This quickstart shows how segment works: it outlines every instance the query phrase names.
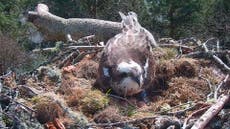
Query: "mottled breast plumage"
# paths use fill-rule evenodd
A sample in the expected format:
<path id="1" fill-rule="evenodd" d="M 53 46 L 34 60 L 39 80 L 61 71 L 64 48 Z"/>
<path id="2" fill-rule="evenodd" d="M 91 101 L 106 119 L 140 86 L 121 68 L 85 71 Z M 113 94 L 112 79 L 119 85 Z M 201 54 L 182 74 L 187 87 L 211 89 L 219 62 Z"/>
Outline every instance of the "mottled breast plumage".
<path id="1" fill-rule="evenodd" d="M 137 15 L 132 12 L 126 16 L 122 13 L 120 13 L 122 20 L 122 28 L 123 26 L 122 32 L 118 34 L 112 38 L 108 41 L 103 52 L 99 66 L 99 74 L 98 79 L 102 87 L 106 90 L 111 88 L 115 92 L 120 95 L 127 96 L 133 95 L 139 93 L 143 89 L 148 88 L 151 78 L 150 71 L 154 65 L 154 61 L 152 57 L 152 47 L 156 44 L 154 39 L 150 32 L 148 32 L 145 28 L 141 27 L 137 20 Z"/>

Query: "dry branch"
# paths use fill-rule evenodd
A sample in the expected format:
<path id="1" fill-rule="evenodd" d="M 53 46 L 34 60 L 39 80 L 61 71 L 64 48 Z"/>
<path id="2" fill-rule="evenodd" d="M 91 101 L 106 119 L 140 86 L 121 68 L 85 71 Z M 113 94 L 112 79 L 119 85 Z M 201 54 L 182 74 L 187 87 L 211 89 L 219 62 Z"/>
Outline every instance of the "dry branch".
<path id="1" fill-rule="evenodd" d="M 96 19 L 82 18 L 72 18 L 66 19 L 55 15 L 47 11 L 38 12 L 36 11 L 29 11 L 28 14 L 28 21 L 33 23 L 43 35 L 44 40 L 47 41 L 58 41 L 56 40 L 66 41 L 67 35 L 69 34 L 76 39 L 78 39 L 85 36 L 92 35 L 96 35 L 98 39 L 102 40 L 106 40 L 112 37 L 121 31 L 121 24 L 117 22 L 108 21 Z"/>
<path id="2" fill-rule="evenodd" d="M 64 59 L 59 65 L 59 68 L 61 68 L 67 64 L 67 65 L 71 65 L 70 64 L 74 58 L 75 58 L 80 54 L 76 52 L 72 52 L 69 56 Z"/>
<path id="3" fill-rule="evenodd" d="M 3 95 L 0 95 L 0 97 L 6 99 L 10 100 L 11 104 L 14 104 L 19 105 L 23 107 L 22 109 L 24 109 L 26 111 L 31 113 L 36 112 L 35 110 L 20 102 L 19 102 L 11 97 L 12 96 L 5 95 L 1 94 Z"/>
<path id="4" fill-rule="evenodd" d="M 228 71 L 229 74 L 230 72 L 230 67 L 225 64 L 220 58 L 215 55 L 212 55 L 213 59 L 221 66 L 227 71 Z"/>
<path id="5" fill-rule="evenodd" d="M 223 81 L 221 81 L 221 82 L 217 87 L 214 92 L 214 98 L 217 99 L 218 95 L 218 93 L 220 89 L 227 81 L 229 77 L 229 75 L 228 73 Z"/>
<path id="6" fill-rule="evenodd" d="M 2 79 L 6 78 L 13 75 L 11 74 L 14 74 L 13 71 L 12 71 L 8 72 L 8 73 L 1 76 L 0 75 L 0 79 Z"/>
<path id="7" fill-rule="evenodd" d="M 38 49 L 34 49 L 33 52 L 34 53 L 47 52 L 51 52 L 56 50 L 58 48 L 53 47 L 52 48 L 48 48 Z"/>
<path id="8" fill-rule="evenodd" d="M 127 99 L 116 95 L 110 94 L 108 94 L 108 96 L 118 99 L 125 101 L 129 104 L 134 107 L 135 107 L 137 106 L 133 104 Z"/>
<path id="9" fill-rule="evenodd" d="M 103 46 L 69 46 L 68 48 L 72 49 L 83 50 L 101 50 L 105 47 Z"/>
<path id="10" fill-rule="evenodd" d="M 212 53 L 211 54 L 207 46 L 206 45 L 208 42 L 209 41 L 213 39 L 212 37 L 211 39 L 209 39 L 204 43 L 202 45 L 203 48 L 206 53 L 210 53 L 215 62 L 219 64 L 221 67 L 222 65 L 222 69 L 223 69 L 229 73 L 230 73 L 230 67 L 225 64 L 221 59 Z"/>
<path id="11" fill-rule="evenodd" d="M 195 123 L 191 129 L 203 129 L 209 122 L 214 116 L 218 114 L 225 104 L 227 101 L 228 103 L 228 101 L 230 97 L 229 95 L 222 95 L 224 96 L 220 96 L 220 97 L 215 104 L 210 107 Z"/>
<path id="12" fill-rule="evenodd" d="M 183 125 L 182 129 L 186 129 L 187 128 L 187 124 L 190 119 L 194 116 L 202 112 L 202 113 L 210 107 L 209 105 L 207 106 L 202 108 L 198 110 L 197 110 L 188 116 L 185 120 L 183 124 Z"/>

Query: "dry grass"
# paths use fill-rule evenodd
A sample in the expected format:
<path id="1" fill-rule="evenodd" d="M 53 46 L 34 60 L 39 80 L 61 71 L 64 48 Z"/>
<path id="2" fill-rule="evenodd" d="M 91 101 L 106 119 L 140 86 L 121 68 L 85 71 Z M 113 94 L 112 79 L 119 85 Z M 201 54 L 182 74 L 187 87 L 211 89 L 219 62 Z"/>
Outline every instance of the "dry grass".
<path id="1" fill-rule="evenodd" d="M 109 106 L 102 111 L 94 115 L 94 118 L 93 118 L 95 122 L 100 123 L 116 122 L 118 122 L 124 120 L 124 117 L 120 115 L 122 114 L 119 113 L 119 109 L 117 107 L 113 106 Z"/>
<path id="2" fill-rule="evenodd" d="M 181 103 L 185 103 L 189 101 L 192 101 L 205 100 L 206 96 L 209 92 L 209 88 L 206 82 L 203 80 L 196 78 L 177 77 L 176 77 L 174 78 L 172 78 L 169 84 L 169 88 L 163 93 L 165 98 L 171 100 L 170 105 L 173 106 L 177 105 Z"/>
<path id="3" fill-rule="evenodd" d="M 167 60 L 175 58 L 178 53 L 176 49 L 172 48 L 165 48 L 157 49 L 159 48 L 154 48 L 153 51 L 154 58 L 155 57 L 157 58 L 161 61 Z"/>
<path id="4" fill-rule="evenodd" d="M 224 79 L 224 75 L 221 73 L 222 72 L 212 67 L 205 67 L 201 69 L 200 75 L 205 78 L 209 80 L 210 81 L 212 85 L 216 85 L 219 84 L 222 79 Z"/>
<path id="5" fill-rule="evenodd" d="M 70 73 L 62 75 L 64 76 L 63 78 L 60 86 L 57 90 L 57 92 L 61 94 L 66 95 L 72 94 L 72 90 L 78 87 L 85 89 L 89 89 L 87 90 L 91 89 L 93 81 L 85 79 L 86 78 L 79 78 L 75 77 L 72 73 Z"/>
<path id="6" fill-rule="evenodd" d="M 190 77 L 190 78 L 198 76 L 198 73 L 200 65 L 197 60 L 192 59 L 188 58 L 180 58 L 182 59 L 178 59 L 164 60 L 159 62 L 156 66 L 156 73 L 155 82 L 154 86 L 159 88 L 161 89 L 165 89 L 168 87 L 168 83 L 169 83 L 171 78 L 176 77 Z"/>
<path id="7" fill-rule="evenodd" d="M 170 101 L 171 100 L 169 100 L 163 96 L 158 96 L 157 100 L 152 103 L 150 109 L 148 109 L 152 112 L 157 112 L 165 110 L 167 108 L 168 104 Z"/>
<path id="8" fill-rule="evenodd" d="M 45 124 L 45 123 L 54 121 L 56 117 L 57 118 L 62 118 L 64 115 L 62 108 L 61 109 L 60 105 L 53 101 L 48 98 L 42 97 L 44 98 L 41 98 L 37 100 L 38 102 L 35 107 L 36 111 L 36 117 L 41 124 Z"/>
<path id="9" fill-rule="evenodd" d="M 169 61 L 163 61 L 158 64 L 157 63 L 156 70 L 156 75 L 157 79 L 160 78 L 158 79 L 166 81 L 168 80 L 174 76 L 176 70 L 172 60 L 167 60 Z"/>
<path id="10" fill-rule="evenodd" d="M 79 78 L 92 79 L 96 79 L 97 75 L 98 67 L 99 66 L 98 63 L 94 62 L 96 61 L 90 60 L 84 60 L 80 62 L 76 67 L 76 69 L 74 73 L 77 75 L 75 76 Z"/>
<path id="11" fill-rule="evenodd" d="M 86 96 L 87 92 L 89 92 L 89 90 L 83 88 L 77 87 L 72 89 L 69 91 L 69 93 L 66 98 L 68 106 L 72 107 L 76 107 L 76 106 L 78 107 L 82 99 Z"/>
<path id="12" fill-rule="evenodd" d="M 176 76 L 193 77 L 194 77 L 198 76 L 199 66 L 199 61 L 195 60 L 196 59 L 186 58 L 180 58 L 182 59 L 175 60 L 174 63 L 176 69 L 175 72 Z"/>

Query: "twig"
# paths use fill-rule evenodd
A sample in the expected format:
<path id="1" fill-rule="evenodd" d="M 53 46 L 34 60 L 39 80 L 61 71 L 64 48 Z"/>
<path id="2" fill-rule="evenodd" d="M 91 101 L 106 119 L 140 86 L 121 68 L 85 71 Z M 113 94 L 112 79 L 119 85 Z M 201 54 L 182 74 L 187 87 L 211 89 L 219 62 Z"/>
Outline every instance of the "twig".
<path id="1" fill-rule="evenodd" d="M 2 98 L 2 96 L 7 98 L 11 100 L 10 101 L 20 105 L 33 112 L 37 112 L 35 110 L 29 107 L 24 104 L 17 101 L 6 95 L 1 95 Z"/>
<path id="2" fill-rule="evenodd" d="M 91 46 L 90 39 L 96 38 L 95 37 L 95 35 L 91 35 L 83 37 L 78 40 L 80 42 L 87 42 L 89 46 L 90 44 Z"/>
<path id="3" fill-rule="evenodd" d="M 200 69 L 198 77 L 206 81 L 207 82 L 210 89 L 210 93 L 207 95 L 207 99 L 209 99 L 211 95 L 215 94 L 214 93 L 214 87 L 211 83 L 210 80 L 202 76 L 201 73 L 202 69 Z"/>
<path id="4" fill-rule="evenodd" d="M 66 39 L 68 43 L 69 44 L 65 44 L 64 46 L 79 45 L 87 45 L 85 44 L 90 45 L 91 45 L 90 40 L 91 39 L 95 38 L 95 35 L 91 35 L 83 37 L 77 40 L 77 41 L 72 39 L 71 35 L 69 34 L 66 35 Z"/>
<path id="5" fill-rule="evenodd" d="M 136 105 L 132 104 L 128 99 L 118 96 L 112 94 L 108 94 L 108 96 L 118 99 L 125 101 L 129 104 L 134 107 L 136 107 Z"/>
<path id="6" fill-rule="evenodd" d="M 210 93 L 207 95 L 207 99 L 209 99 L 211 95 L 215 94 L 214 93 L 214 88 L 212 87 L 215 87 L 211 84 L 210 80 L 201 76 L 198 76 L 203 79 L 207 82 L 210 89 Z"/>
<path id="7" fill-rule="evenodd" d="M 182 129 L 186 129 L 188 121 L 195 115 L 197 115 L 199 113 L 203 112 L 210 107 L 209 105 L 207 106 L 195 111 L 186 118 L 183 124 L 183 125 Z"/>
<path id="8" fill-rule="evenodd" d="M 217 100 L 218 94 L 218 93 L 220 89 L 227 81 L 229 77 L 229 75 L 228 73 L 223 81 L 221 81 L 221 82 L 217 87 L 214 92 L 214 96 L 215 100 Z"/>
<path id="9" fill-rule="evenodd" d="M 190 102 L 186 103 L 174 106 L 175 107 L 172 107 L 169 109 L 163 111 L 155 112 L 155 114 L 164 114 L 169 115 L 170 114 L 174 114 L 174 112 L 171 112 L 167 113 L 167 112 L 177 108 L 180 107 L 184 106 L 185 105 L 191 105 L 192 103 L 193 102 Z M 191 107 L 192 107 L 196 105 L 192 105 Z M 176 113 L 176 112 L 175 111 L 175 113 Z"/>
<path id="10" fill-rule="evenodd" d="M 59 60 L 64 57 L 64 56 L 68 54 L 68 55 L 72 53 L 74 50 L 70 49 L 72 50 L 62 50 L 66 52 L 60 53 L 60 54 L 56 56 L 51 59 L 51 62 L 54 62 Z M 79 53 L 78 50 L 77 52 Z"/>
<path id="11" fill-rule="evenodd" d="M 215 104 L 214 104 L 199 118 L 195 123 L 191 129 L 203 129 L 209 122 L 214 116 L 218 114 L 225 104 L 227 101 L 228 103 L 228 101 L 230 97 L 229 95 L 224 95 L 220 96 L 220 97 Z"/>
<path id="12" fill-rule="evenodd" d="M 7 74 L 0 76 L 0 80 L 1 79 L 5 78 L 11 75 L 12 73 L 12 71 L 8 72 Z"/>
<path id="13" fill-rule="evenodd" d="M 220 50 L 220 44 L 218 39 L 217 41 L 217 52 L 221 51 Z"/>
<path id="14" fill-rule="evenodd" d="M 230 73 L 230 67 L 227 66 L 220 58 L 215 55 L 212 55 L 215 61 L 221 66 L 229 73 Z"/>
<path id="15" fill-rule="evenodd" d="M 64 59 L 59 65 L 59 68 L 61 68 L 66 65 L 67 62 L 71 62 L 69 61 L 72 60 L 78 56 L 80 54 L 76 52 L 72 52 L 69 56 Z"/>
<path id="16" fill-rule="evenodd" d="M 50 48 L 36 49 L 35 48 L 32 52 L 34 53 L 43 52 L 51 52 L 56 50 L 58 48 L 54 47 L 50 47 Z"/>
<path id="17" fill-rule="evenodd" d="M 105 47 L 103 46 L 69 46 L 68 48 L 72 49 L 85 50 L 101 50 Z"/>
<path id="18" fill-rule="evenodd" d="M 220 58 L 213 54 L 212 53 L 212 58 L 221 66 L 227 71 L 228 71 L 229 74 L 230 72 L 230 67 L 227 66 Z M 213 39 L 210 39 L 208 40 L 204 43 L 202 45 L 204 49 L 204 50 L 207 54 L 209 51 L 209 50 L 206 45 L 207 42 Z"/>
<path id="19" fill-rule="evenodd" d="M 191 38 L 187 38 L 178 40 L 178 42 L 180 42 L 182 44 L 190 42 L 192 42 L 197 45 L 200 45 L 200 40 L 198 40 L 194 37 L 189 37 Z"/>
<path id="20" fill-rule="evenodd" d="M 191 106 L 182 110 L 181 110 L 174 112 L 169 112 L 165 114 L 169 115 L 173 115 L 178 116 L 184 114 L 185 114 L 185 112 L 190 110 L 195 109 L 193 108 L 197 105 L 192 105 L 194 106 Z"/>
<path id="21" fill-rule="evenodd" d="M 94 53 L 96 51 L 85 51 L 87 52 L 83 52 L 78 55 L 73 61 L 72 63 L 75 64 L 79 62 L 88 54 Z"/>
<path id="22" fill-rule="evenodd" d="M 212 39 L 209 39 L 205 42 L 202 44 L 202 46 L 205 52 L 209 52 L 209 50 L 206 45 L 209 41 L 214 39 L 215 38 L 210 38 Z"/>
<path id="23" fill-rule="evenodd" d="M 147 120 L 150 119 L 154 119 L 158 117 L 159 116 L 153 116 L 149 117 L 145 117 L 143 118 L 130 120 L 118 122 L 111 123 L 107 123 L 93 124 L 88 124 L 87 127 L 95 127 L 93 126 L 100 127 L 104 127 L 109 126 L 109 127 L 113 126 L 117 126 L 122 125 L 134 123 L 141 121 Z"/>

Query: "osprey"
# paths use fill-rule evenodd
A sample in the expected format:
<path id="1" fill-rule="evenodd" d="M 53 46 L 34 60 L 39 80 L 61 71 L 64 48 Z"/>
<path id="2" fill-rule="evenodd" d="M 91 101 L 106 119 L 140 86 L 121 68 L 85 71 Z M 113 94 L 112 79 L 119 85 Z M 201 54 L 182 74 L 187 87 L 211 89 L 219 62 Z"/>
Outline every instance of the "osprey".
<path id="1" fill-rule="evenodd" d="M 154 76 L 154 61 L 152 53 L 152 47 L 158 47 L 151 33 L 141 26 L 138 21 L 136 13 L 130 11 L 127 16 L 120 12 L 119 13 L 122 19 L 122 32 L 118 34 L 114 37 L 109 40 L 106 45 L 102 54 L 101 59 L 99 65 L 99 75 L 97 80 L 99 83 L 101 88 L 106 91 L 106 90 L 111 89 L 119 95 L 124 96 L 131 96 L 143 92 L 150 86 Z"/>

